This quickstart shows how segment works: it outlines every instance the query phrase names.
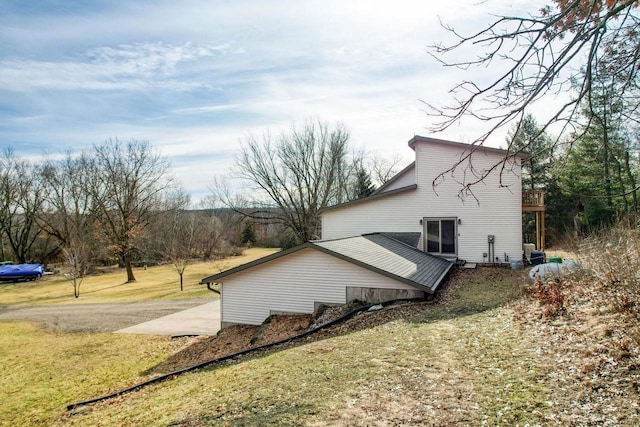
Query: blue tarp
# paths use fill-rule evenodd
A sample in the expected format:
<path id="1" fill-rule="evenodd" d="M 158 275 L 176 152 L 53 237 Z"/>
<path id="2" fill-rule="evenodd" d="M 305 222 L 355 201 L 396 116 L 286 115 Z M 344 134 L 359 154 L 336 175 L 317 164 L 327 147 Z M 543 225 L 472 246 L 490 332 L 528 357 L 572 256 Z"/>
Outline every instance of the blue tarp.
<path id="1" fill-rule="evenodd" d="M 0 266 L 0 280 L 19 280 L 34 279 L 42 276 L 44 272 L 43 264 L 19 264 L 17 265 L 4 265 Z"/>

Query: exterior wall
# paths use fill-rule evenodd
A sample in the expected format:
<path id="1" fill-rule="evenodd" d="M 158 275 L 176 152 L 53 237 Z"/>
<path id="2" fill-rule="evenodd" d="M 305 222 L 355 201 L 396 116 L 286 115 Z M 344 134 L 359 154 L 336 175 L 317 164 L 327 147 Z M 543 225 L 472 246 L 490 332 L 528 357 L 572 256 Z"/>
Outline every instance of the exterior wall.
<path id="1" fill-rule="evenodd" d="M 223 279 L 221 301 L 221 319 L 223 327 L 232 324 L 246 324 L 259 325 L 273 312 L 290 313 L 313 313 L 316 303 L 337 304 L 347 303 L 347 287 L 356 287 L 386 289 L 414 290 L 415 288 L 387 277 L 311 248 L 307 248 L 260 265 L 259 268 L 253 268 L 242 271 Z"/>
<path id="2" fill-rule="evenodd" d="M 462 164 L 453 176 L 447 175 L 434 189 L 431 184 L 437 175 L 455 164 L 460 158 L 460 148 L 444 144 L 421 142 L 416 142 L 414 146 L 416 157 L 416 190 L 326 211 L 322 216 L 322 239 L 331 239 L 375 232 L 424 232 L 420 220 L 426 217 L 454 217 L 459 219 L 457 249 L 457 258 L 471 262 L 491 262 L 482 255 L 488 251 L 488 235 L 495 235 L 494 253 L 499 262 L 522 259 L 521 208 L 521 194 L 520 165 L 510 165 L 509 171 L 503 175 L 502 185 L 510 185 L 506 188 L 500 188 L 499 169 L 472 189 L 477 200 L 468 195 L 463 201 L 458 197 L 464 173 L 467 172 L 467 181 L 473 177 L 471 171 Z M 472 158 L 473 169 L 481 171 L 491 167 L 502 158 L 500 154 L 477 151 Z"/>
<path id="3" fill-rule="evenodd" d="M 377 289 L 369 287 L 367 288 L 349 286 L 347 289 L 347 301 L 351 301 L 355 300 L 366 301 L 373 304 L 398 299 L 416 299 L 425 297 L 425 292 L 417 289 L 410 290 L 408 289 Z"/>
<path id="4" fill-rule="evenodd" d="M 415 165 L 411 165 L 413 166 L 407 168 L 385 185 L 379 193 L 379 194 L 393 190 L 411 185 L 416 184 L 416 180 Z"/>

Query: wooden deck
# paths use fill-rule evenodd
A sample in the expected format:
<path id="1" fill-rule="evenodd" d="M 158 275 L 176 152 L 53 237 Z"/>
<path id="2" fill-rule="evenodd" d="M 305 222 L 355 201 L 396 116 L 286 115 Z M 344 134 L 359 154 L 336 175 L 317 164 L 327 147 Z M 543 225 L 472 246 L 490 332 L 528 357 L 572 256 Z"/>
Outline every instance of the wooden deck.
<path id="1" fill-rule="evenodd" d="M 544 191 L 538 190 L 522 190 L 522 212 L 535 212 L 536 216 L 536 250 L 540 251 L 544 251 L 545 247 L 545 233 L 544 214 L 545 210 Z"/>
<path id="2" fill-rule="evenodd" d="M 532 190 L 528 191 L 523 189 L 522 194 L 522 208 L 523 212 L 536 212 L 545 210 L 544 195 L 544 191 L 538 190 Z"/>

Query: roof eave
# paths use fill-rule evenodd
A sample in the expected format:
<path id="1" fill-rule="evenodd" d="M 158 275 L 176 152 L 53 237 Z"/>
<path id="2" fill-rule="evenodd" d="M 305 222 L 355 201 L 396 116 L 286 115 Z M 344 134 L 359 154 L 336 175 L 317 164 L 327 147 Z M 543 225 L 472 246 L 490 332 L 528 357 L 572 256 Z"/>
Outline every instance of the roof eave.
<path id="1" fill-rule="evenodd" d="M 281 251 L 275 253 L 241 265 L 201 279 L 200 284 L 215 283 L 217 280 L 253 267 L 287 255 L 315 245 L 309 242 L 307 242 L 292 248 Z"/>
<path id="2" fill-rule="evenodd" d="M 419 142 L 434 143 L 472 150 L 471 152 L 480 150 L 481 151 L 490 152 L 503 155 L 509 158 L 527 158 L 531 156 L 525 152 L 518 152 L 475 144 L 469 144 L 453 141 L 416 135 L 408 141 L 408 145 L 414 150 L 415 143 Z"/>

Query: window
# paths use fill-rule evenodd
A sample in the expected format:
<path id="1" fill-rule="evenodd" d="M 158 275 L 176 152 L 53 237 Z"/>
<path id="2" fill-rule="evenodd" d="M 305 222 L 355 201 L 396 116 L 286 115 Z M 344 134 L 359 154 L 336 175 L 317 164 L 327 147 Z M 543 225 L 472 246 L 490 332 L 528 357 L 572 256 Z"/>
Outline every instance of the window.
<path id="1" fill-rule="evenodd" d="M 456 255 L 456 236 L 457 238 L 456 228 L 457 218 L 425 218 L 423 223 L 424 225 L 425 247 L 427 252 L 429 253 L 445 255 Z"/>

